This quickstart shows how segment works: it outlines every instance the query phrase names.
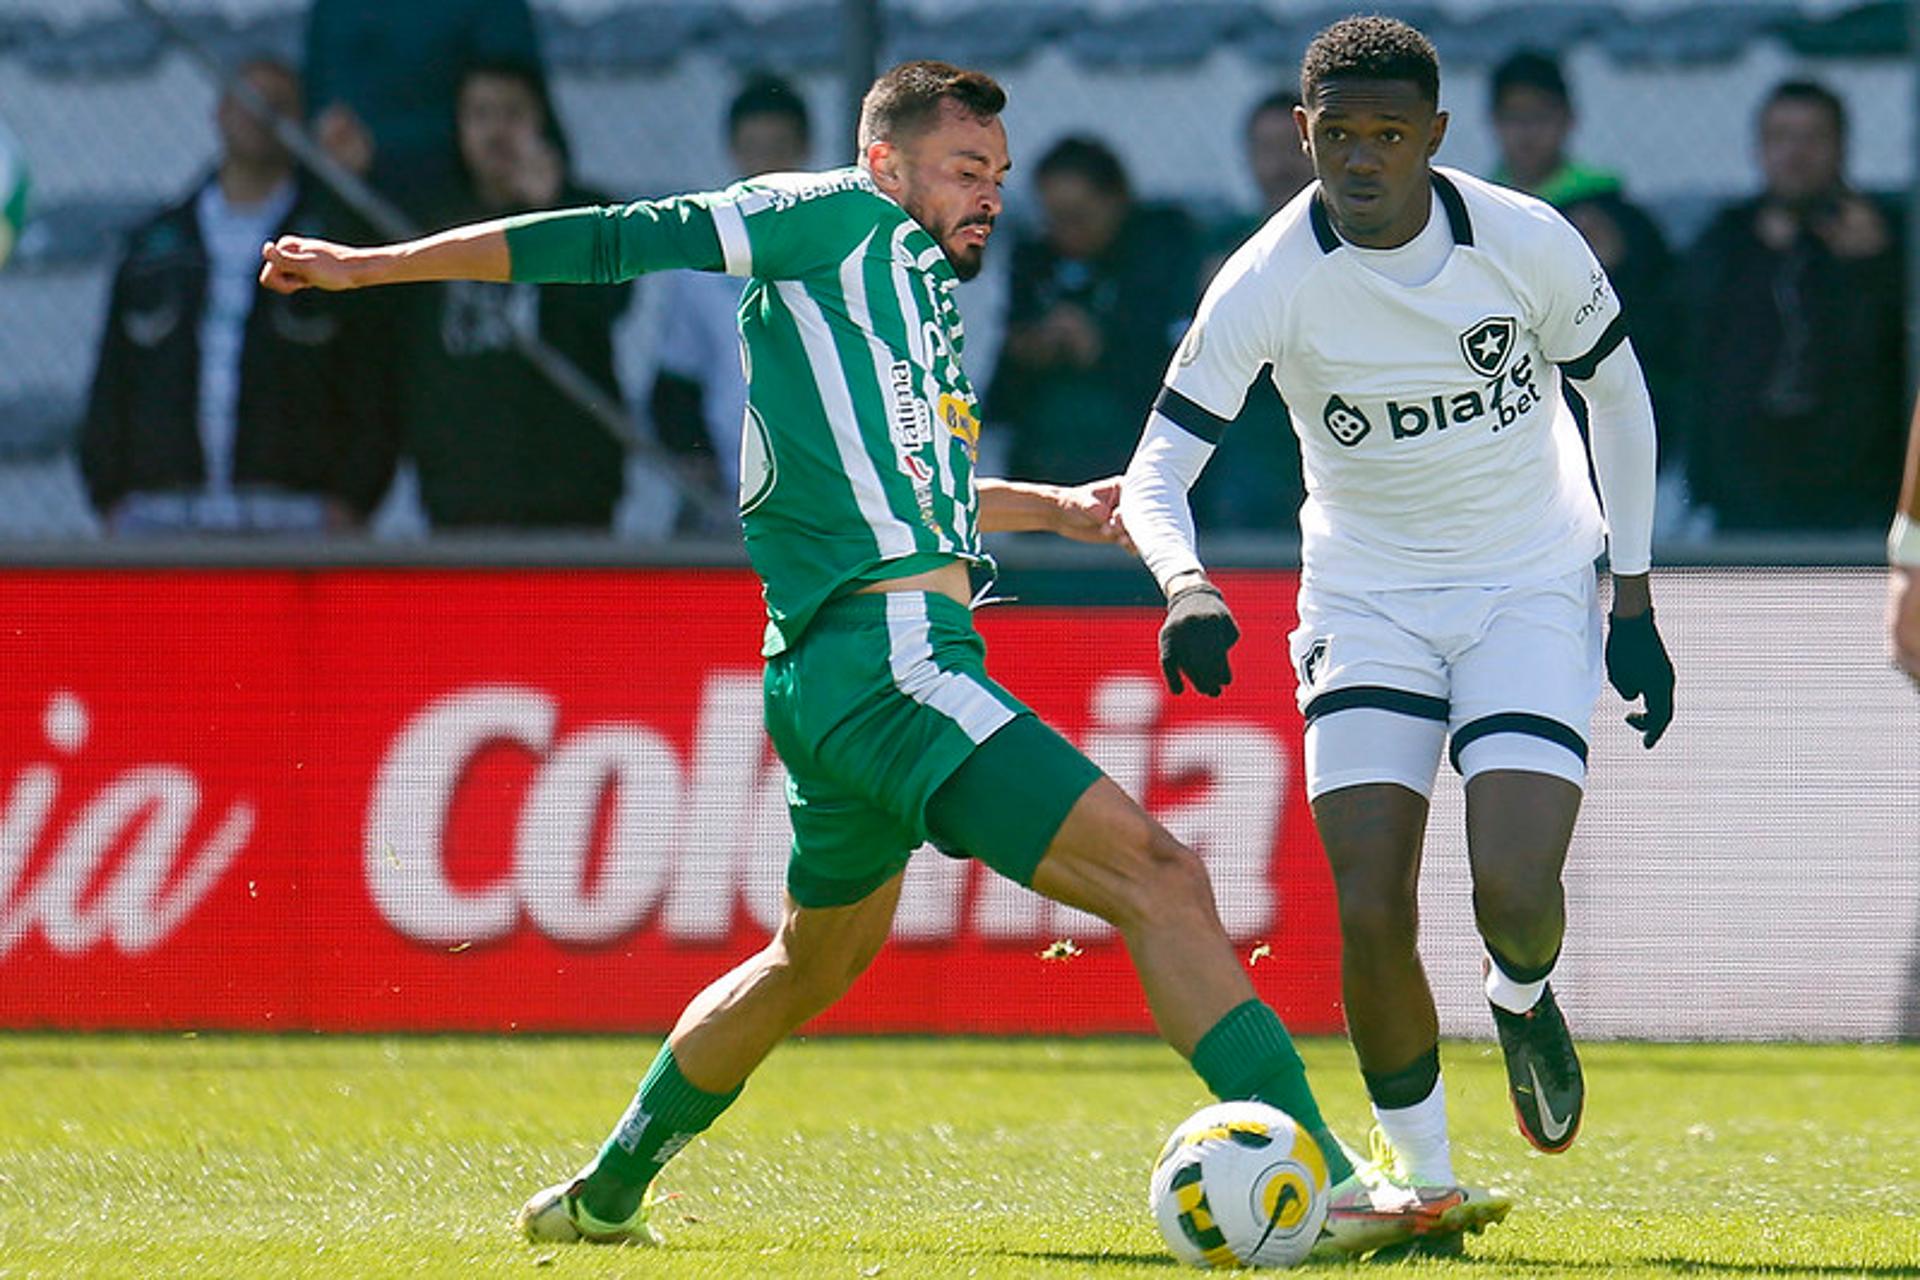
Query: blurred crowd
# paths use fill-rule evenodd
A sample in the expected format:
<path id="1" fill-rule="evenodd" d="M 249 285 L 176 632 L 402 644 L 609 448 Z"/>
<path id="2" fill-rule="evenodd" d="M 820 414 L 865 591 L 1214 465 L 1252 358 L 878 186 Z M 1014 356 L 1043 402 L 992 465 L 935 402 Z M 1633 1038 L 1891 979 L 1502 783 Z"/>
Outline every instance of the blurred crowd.
<path id="1" fill-rule="evenodd" d="M 518 285 L 423 286 L 371 295 L 273 295 L 255 286 L 260 243 L 287 232 L 360 242 L 388 238 L 305 170 L 266 115 L 302 124 L 332 162 L 361 177 L 423 231 L 521 211 L 614 199 L 576 180 L 525 0 L 447 0 L 424 6 L 377 0 L 314 0 L 303 75 L 273 58 L 250 60 L 216 112 L 221 153 L 204 181 L 132 233 L 115 278 L 79 451 L 89 498 L 110 533 L 349 532 L 366 527 L 405 464 L 432 529 L 611 529 L 624 494 L 630 449 L 604 407 L 631 422 L 679 481 L 731 505 L 745 396 L 732 319 L 742 284 L 724 275 L 664 277 L 650 387 L 620 386 L 614 338 L 631 289 Z M 1496 68 L 1487 104 L 1502 158 L 1493 178 L 1552 202 L 1581 230 L 1615 282 L 1654 399 L 1661 433 L 1663 532 L 1673 534 L 1878 530 L 1894 498 L 1904 437 L 1904 229 L 1896 206 L 1852 187 L 1845 169 L 1848 117 L 1840 98 L 1811 80 L 1775 85 L 1754 118 L 1755 190 L 1715 215 L 1692 244 L 1673 244 L 1634 199 L 1627 178 L 1577 159 L 1575 99 L 1555 57 L 1529 50 Z M 1031 209 L 1012 209 L 995 251 L 1010 260 L 1000 347 L 990 372 L 977 368 L 992 463 L 1009 475 L 1074 483 L 1121 470 L 1208 277 L 1237 245 L 1313 180 L 1284 89 L 1232 120 L 1260 206 L 1223 217 L 1141 198 L 1117 153 L 1097 136 L 1052 141 L 1033 174 Z M 1262 378 L 1193 498 L 1202 529 L 1290 532 L 1302 494 L 1300 457 L 1277 392 Z M 777 78 L 745 82 L 721 122 L 738 176 L 811 167 L 821 161 L 803 98 Z M 682 502 L 663 528 L 716 533 L 699 503 Z"/>

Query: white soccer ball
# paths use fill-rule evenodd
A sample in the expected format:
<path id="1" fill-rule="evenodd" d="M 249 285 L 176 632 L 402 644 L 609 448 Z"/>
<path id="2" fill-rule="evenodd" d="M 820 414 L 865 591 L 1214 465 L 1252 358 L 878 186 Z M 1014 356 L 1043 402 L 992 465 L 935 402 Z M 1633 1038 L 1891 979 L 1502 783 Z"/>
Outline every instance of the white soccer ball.
<path id="1" fill-rule="evenodd" d="M 1330 1204 L 1327 1163 L 1315 1140 L 1281 1110 L 1253 1100 L 1214 1104 L 1195 1113 L 1174 1131 L 1154 1164 L 1149 1204 L 1169 1249 L 1179 1260 L 1197 1267 L 1291 1267 L 1306 1259 L 1318 1239 Z"/>

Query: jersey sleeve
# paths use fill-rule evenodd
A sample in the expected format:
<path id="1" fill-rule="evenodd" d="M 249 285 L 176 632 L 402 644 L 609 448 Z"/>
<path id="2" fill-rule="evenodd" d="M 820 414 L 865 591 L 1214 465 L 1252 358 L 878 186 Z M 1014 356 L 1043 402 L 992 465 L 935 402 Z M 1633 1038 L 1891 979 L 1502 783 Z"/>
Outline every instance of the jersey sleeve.
<path id="1" fill-rule="evenodd" d="M 504 221 L 512 280 L 521 283 L 611 284 L 625 282 L 645 273 L 678 268 L 718 271 L 724 264 L 723 248 L 712 209 L 725 195 L 711 193 L 520 215 Z"/>
<path id="2" fill-rule="evenodd" d="M 856 185 L 845 185 L 845 180 L 828 177 L 811 186 L 757 185 L 755 179 L 731 187 L 712 202 L 712 215 L 723 254 L 723 269 L 728 275 L 774 280 L 801 279 L 824 269 L 835 269 L 868 235 L 885 236 L 906 217 L 895 205 Z"/>
<path id="3" fill-rule="evenodd" d="M 1154 407 L 1156 411 L 1186 431 L 1210 443 L 1218 443 L 1227 425 L 1240 414 L 1248 389 L 1263 367 L 1279 358 L 1280 292 L 1264 279 L 1260 267 L 1267 259 L 1257 243 L 1250 242 L 1224 264 L 1208 287 L 1193 322 L 1175 352 Z"/>
<path id="4" fill-rule="evenodd" d="M 1540 236 L 1529 265 L 1535 309 L 1534 326 L 1543 354 L 1575 380 L 1586 380 L 1627 336 L 1619 299 L 1609 279 L 1581 233 L 1556 212 L 1544 208 L 1539 212 Z"/>

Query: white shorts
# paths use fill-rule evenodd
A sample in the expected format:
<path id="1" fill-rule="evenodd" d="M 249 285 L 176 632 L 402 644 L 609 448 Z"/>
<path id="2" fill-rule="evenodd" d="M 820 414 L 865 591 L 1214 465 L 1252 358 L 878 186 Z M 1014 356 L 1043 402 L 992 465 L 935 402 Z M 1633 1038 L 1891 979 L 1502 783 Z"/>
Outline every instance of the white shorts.
<path id="1" fill-rule="evenodd" d="M 1601 621 L 1594 570 L 1584 567 L 1568 575 L 1522 586 L 1417 588 L 1347 592 L 1323 589 L 1303 581 L 1298 600 L 1300 624 L 1289 638 L 1300 707 L 1306 722 L 1306 774 L 1309 799 L 1339 788 L 1386 781 L 1430 796 L 1442 747 L 1451 734 L 1450 760 L 1465 779 L 1494 768 L 1546 773 L 1584 787 L 1587 737 L 1603 674 Z"/>

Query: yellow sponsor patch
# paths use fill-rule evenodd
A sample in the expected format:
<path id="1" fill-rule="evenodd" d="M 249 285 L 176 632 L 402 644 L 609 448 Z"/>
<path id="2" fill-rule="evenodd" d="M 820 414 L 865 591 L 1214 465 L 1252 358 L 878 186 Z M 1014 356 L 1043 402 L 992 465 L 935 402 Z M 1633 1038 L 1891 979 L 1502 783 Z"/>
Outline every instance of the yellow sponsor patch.
<path id="1" fill-rule="evenodd" d="M 941 393 L 936 408 L 938 417 L 951 433 L 964 441 L 971 457 L 976 456 L 981 432 L 981 425 L 971 403 L 951 393 Z"/>

